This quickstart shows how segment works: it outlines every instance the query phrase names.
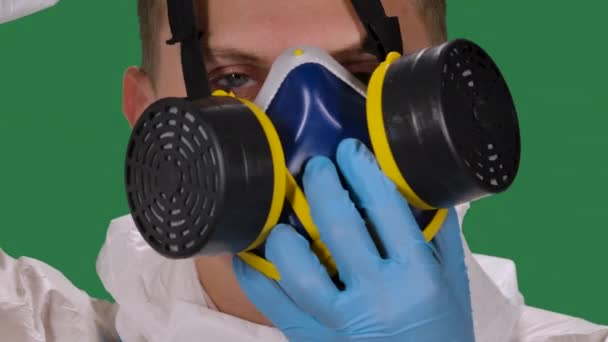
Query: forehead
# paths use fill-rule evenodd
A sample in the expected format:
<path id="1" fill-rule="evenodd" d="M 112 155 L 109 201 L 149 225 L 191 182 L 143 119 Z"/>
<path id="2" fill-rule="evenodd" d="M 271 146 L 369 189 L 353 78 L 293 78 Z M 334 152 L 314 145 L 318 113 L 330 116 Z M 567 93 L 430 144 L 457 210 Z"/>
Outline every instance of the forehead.
<path id="1" fill-rule="evenodd" d="M 206 30 L 207 43 L 211 48 L 221 46 L 238 46 L 240 49 L 273 55 L 295 45 L 314 45 L 325 49 L 329 51 L 341 49 L 345 46 L 353 46 L 362 42 L 364 36 L 364 30 L 348 0 L 308 0 L 304 1 L 268 0 L 209 0 L 203 1 L 200 9 L 201 15 L 201 25 Z"/>

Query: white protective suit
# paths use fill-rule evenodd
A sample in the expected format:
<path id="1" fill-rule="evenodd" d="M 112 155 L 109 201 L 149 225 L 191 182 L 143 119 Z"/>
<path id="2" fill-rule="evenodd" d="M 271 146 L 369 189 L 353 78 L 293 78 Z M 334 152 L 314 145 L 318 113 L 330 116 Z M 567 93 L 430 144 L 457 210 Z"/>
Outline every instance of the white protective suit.
<path id="1" fill-rule="evenodd" d="M 120 304 L 115 304 L 95 299 L 78 289 L 59 272 L 43 262 L 28 258 L 13 259 L 0 250 L 0 342 L 73 342 L 118 341 L 120 337 L 124 342 L 252 341 L 269 342 L 286 340 L 281 332 L 273 328 L 258 325 L 218 312 L 200 285 L 193 260 L 171 260 L 163 258 L 150 248 L 138 232 L 131 218 L 127 215 L 112 221 L 107 234 L 107 238 L 98 259 L 97 270 L 106 288 Z M 518 288 L 515 266 L 512 261 L 481 255 L 472 255 L 465 242 L 465 255 L 469 273 L 477 341 L 483 342 L 608 342 L 608 327 L 598 326 L 585 321 L 525 306 Z M 0 23 L 10 21 L 56 4 L 57 0 L 0 0 Z M 459 211 L 461 220 L 468 206 L 462 206 Z"/>
<path id="2" fill-rule="evenodd" d="M 0 251 L 0 341 L 32 342 L 37 341 L 117 341 L 119 334 L 125 342 L 250 341 L 270 342 L 285 341 L 284 336 L 276 329 L 255 324 L 218 312 L 200 285 L 193 260 L 172 260 L 164 258 L 151 249 L 138 232 L 130 215 L 112 221 L 97 263 L 97 270 L 106 288 L 116 300 L 118 305 L 92 299 L 75 287 L 57 271 L 42 262 L 26 258 L 15 260 Z M 477 342 L 608 342 L 608 327 L 600 326 L 578 319 L 525 306 L 518 289 L 515 265 L 511 261 L 494 257 L 472 254 L 465 242 L 465 256 L 469 272 Z M 459 209 L 461 220 L 468 206 Z"/>
<path id="3" fill-rule="evenodd" d="M 30 15 L 43 9 L 45 9 L 54 5 L 59 1 L 57 0 L 0 0 L 0 24 L 14 20 L 26 16 Z"/>

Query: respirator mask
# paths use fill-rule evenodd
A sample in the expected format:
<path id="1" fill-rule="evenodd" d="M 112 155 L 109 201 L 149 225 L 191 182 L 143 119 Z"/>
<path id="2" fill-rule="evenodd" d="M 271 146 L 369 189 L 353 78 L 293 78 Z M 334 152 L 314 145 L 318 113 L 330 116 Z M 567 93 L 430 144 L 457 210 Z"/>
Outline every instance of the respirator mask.
<path id="1" fill-rule="evenodd" d="M 455 40 L 408 55 L 402 55 L 402 42 L 397 18 L 386 17 L 381 1 L 353 0 L 353 5 L 368 34 L 365 49 L 377 56 L 380 63 L 366 85 L 321 49 L 305 46 L 289 49 L 275 61 L 256 99 L 250 101 L 222 91 L 211 92 L 202 55 L 192 0 L 168 0 L 169 19 L 173 37 L 168 44 L 180 43 L 183 72 L 188 98 L 163 98 L 148 107 L 134 126 L 127 149 L 125 174 L 127 199 L 134 222 L 147 243 L 162 255 L 173 259 L 225 253 L 236 254 L 253 267 L 274 279 L 280 278 L 276 268 L 263 257 L 263 243 L 273 227 L 280 222 L 292 224 L 310 241 L 311 247 L 331 274 L 336 272 L 331 256 L 321 241 L 300 186 L 300 177 L 307 160 L 319 154 L 334 159 L 337 146 L 344 138 L 357 138 L 372 150 L 383 172 L 393 181 L 412 209 L 427 241 L 431 241 L 447 217 L 447 208 L 508 190 L 516 177 L 520 158 L 520 137 L 516 110 L 507 85 L 497 66 L 483 49 L 468 40 Z"/>

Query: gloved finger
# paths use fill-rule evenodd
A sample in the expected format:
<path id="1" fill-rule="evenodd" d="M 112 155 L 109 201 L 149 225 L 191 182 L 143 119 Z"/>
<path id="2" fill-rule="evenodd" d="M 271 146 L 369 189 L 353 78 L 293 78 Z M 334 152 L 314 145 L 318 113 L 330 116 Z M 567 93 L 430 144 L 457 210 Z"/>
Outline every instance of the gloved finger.
<path id="1" fill-rule="evenodd" d="M 436 263 L 429 245 L 426 241 L 406 201 L 399 192 L 394 184 L 380 169 L 375 158 L 363 143 L 354 139 L 346 139 L 340 143 L 337 152 L 337 161 L 341 171 L 355 194 L 360 206 L 364 209 L 384 248 L 388 258 L 400 261 L 405 261 L 409 259 L 424 263 Z"/>
<path id="2" fill-rule="evenodd" d="M 432 242 L 436 247 L 437 253 L 443 266 L 449 284 L 457 298 L 458 301 L 462 308 L 471 308 L 469 282 L 467 268 L 465 262 L 464 251 L 461 232 L 458 217 L 455 210 L 451 208 L 448 213 L 446 220 L 438 233 L 435 237 Z"/>
<path id="3" fill-rule="evenodd" d="M 334 308 L 335 297 L 339 295 L 339 291 L 330 278 L 325 268 L 311 249 L 307 240 L 295 231 L 290 225 L 279 225 L 272 230 L 266 242 L 265 254 L 267 259 L 275 265 L 281 275 L 279 285 L 296 304 L 304 311 L 323 322 L 335 315 Z"/>
<path id="4" fill-rule="evenodd" d="M 315 157 L 307 163 L 303 177 L 304 190 L 309 204 L 313 220 L 319 231 L 321 239 L 326 245 L 336 264 L 341 279 L 347 287 L 358 279 L 366 279 L 369 275 L 370 271 L 377 270 L 380 256 L 367 229 L 363 220 L 349 197 L 348 193 L 342 186 L 336 169 L 331 161 L 324 157 Z"/>
<path id="5" fill-rule="evenodd" d="M 311 316 L 303 312 L 287 295 L 276 282 L 268 278 L 258 271 L 254 269 L 237 256 L 233 256 L 233 269 L 240 286 L 254 306 L 269 320 L 278 328 L 289 327 L 295 324 L 307 324 L 303 326 L 310 324 L 317 324 Z"/>

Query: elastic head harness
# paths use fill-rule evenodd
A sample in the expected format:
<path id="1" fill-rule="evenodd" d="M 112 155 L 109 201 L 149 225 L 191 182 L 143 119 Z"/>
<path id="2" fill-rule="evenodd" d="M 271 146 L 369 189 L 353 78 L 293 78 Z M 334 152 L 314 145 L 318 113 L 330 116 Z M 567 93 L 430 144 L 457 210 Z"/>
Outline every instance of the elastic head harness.
<path id="1" fill-rule="evenodd" d="M 169 22 L 172 34 L 172 38 L 166 42 L 171 45 L 181 42 L 181 56 L 183 75 L 189 100 L 195 100 L 211 96 L 211 91 L 202 51 L 200 40 L 202 33 L 198 28 L 193 1 L 189 0 L 167 0 Z M 352 4 L 361 22 L 366 30 L 367 34 L 363 47 L 365 51 L 375 55 L 379 61 L 384 61 L 390 52 L 396 52 L 403 55 L 402 39 L 398 17 L 387 17 L 381 1 L 359 0 L 352 0 Z"/>
<path id="2" fill-rule="evenodd" d="M 367 37 L 364 46 L 365 51 L 369 52 L 377 57 L 379 61 L 384 61 L 390 52 L 396 52 L 403 55 L 403 46 L 398 17 L 387 17 L 381 1 L 357 0 L 351 0 L 355 10 L 367 32 Z"/>
<path id="3" fill-rule="evenodd" d="M 188 99 L 195 100 L 211 96 L 211 91 L 200 42 L 202 35 L 197 26 L 193 0 L 167 0 L 169 22 L 172 34 L 172 38 L 166 42 L 171 45 L 181 42 L 181 60 L 183 74 L 187 92 Z"/>

